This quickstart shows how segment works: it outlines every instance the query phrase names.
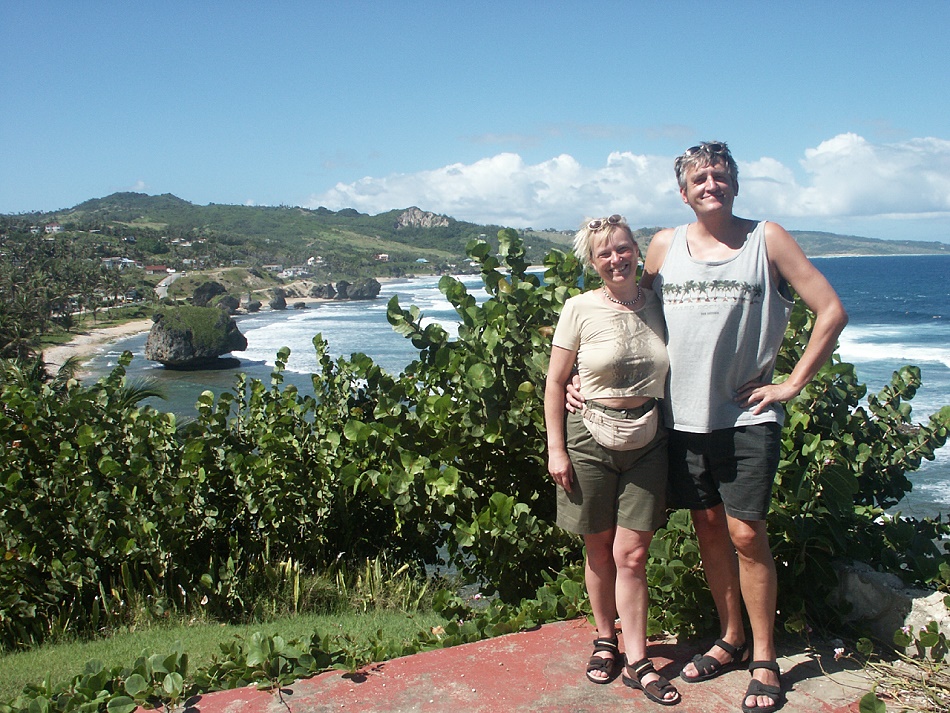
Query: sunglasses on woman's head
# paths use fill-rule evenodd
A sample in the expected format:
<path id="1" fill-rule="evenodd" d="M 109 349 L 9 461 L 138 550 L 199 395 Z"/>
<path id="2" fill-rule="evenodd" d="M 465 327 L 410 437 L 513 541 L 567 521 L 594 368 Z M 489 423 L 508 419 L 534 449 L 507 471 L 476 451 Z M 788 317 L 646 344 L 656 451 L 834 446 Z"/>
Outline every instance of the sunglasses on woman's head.
<path id="1" fill-rule="evenodd" d="M 615 214 L 606 218 L 591 220 L 588 224 L 588 228 L 591 230 L 595 230 L 608 225 L 617 225 L 621 223 L 623 219 L 621 215 Z"/>

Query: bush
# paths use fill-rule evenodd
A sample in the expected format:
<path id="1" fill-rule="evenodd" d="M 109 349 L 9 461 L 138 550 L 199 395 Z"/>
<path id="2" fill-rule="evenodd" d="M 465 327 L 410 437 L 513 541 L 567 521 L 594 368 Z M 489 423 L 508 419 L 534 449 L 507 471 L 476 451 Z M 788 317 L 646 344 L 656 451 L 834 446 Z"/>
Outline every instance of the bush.
<path id="1" fill-rule="evenodd" d="M 241 377 L 230 393 L 200 396 L 197 419 L 179 428 L 174 416 L 136 405 L 123 380 L 128 353 L 109 377 L 87 388 L 72 380 L 59 388 L 6 367 L 0 371 L 0 526 L 4 555 L 0 560 L 0 647 L 25 647 L 63 630 L 91 634 L 132 595 L 158 609 L 202 605 L 210 615 L 240 621 L 266 610 L 268 593 L 287 585 L 288 567 L 306 576 L 384 556 L 393 567 L 415 574 L 450 566 L 465 580 L 498 597 L 491 611 L 458 635 L 473 636 L 584 610 L 581 540 L 556 528 L 554 487 L 546 473 L 542 390 L 553 328 L 565 299 L 591 284 L 574 257 L 554 250 L 546 259 L 543 282 L 530 273 L 515 231 L 500 231 L 498 259 L 481 240 L 469 245 L 470 256 L 479 262 L 488 299 L 480 304 L 458 280 L 444 276 L 439 285 L 462 319 L 456 341 L 435 323 L 423 326 L 419 309 L 389 302 L 388 320 L 419 349 L 419 357 L 398 376 L 387 374 L 363 354 L 332 361 L 320 334 L 313 339 L 320 366 L 310 395 L 282 383 L 289 350 L 280 350 L 270 384 Z M 939 522 L 882 517 L 911 487 L 905 475 L 947 441 L 950 406 L 923 424 L 911 424 L 909 403 L 921 379 L 914 366 L 896 372 L 891 385 L 867 400 L 851 366 L 834 359 L 789 406 L 780 466 L 768 526 L 779 568 L 781 621 L 792 630 L 834 616 L 825 598 L 834 583 L 833 561 L 859 558 L 919 585 L 946 587 L 950 565 L 933 542 L 949 529 Z M 647 576 L 654 593 L 649 632 L 693 633 L 712 624 L 711 605 L 688 515 L 674 512 L 652 544 Z M 802 350 L 813 319 L 800 303 L 792 317 L 777 372 L 786 374 Z M 448 594 L 436 600 L 455 607 Z"/>

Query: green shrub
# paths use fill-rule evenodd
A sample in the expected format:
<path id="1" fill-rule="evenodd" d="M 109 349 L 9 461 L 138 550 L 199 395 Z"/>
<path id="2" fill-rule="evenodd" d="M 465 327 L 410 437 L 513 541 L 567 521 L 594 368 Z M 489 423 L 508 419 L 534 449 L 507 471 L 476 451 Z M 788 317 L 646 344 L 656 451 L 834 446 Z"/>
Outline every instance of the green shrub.
<path id="1" fill-rule="evenodd" d="M 266 597 L 308 577 L 385 556 L 392 567 L 414 575 L 447 566 L 494 599 L 488 613 L 472 614 L 457 636 L 468 637 L 584 610 L 581 540 L 555 527 L 555 490 L 546 470 L 542 388 L 556 316 L 567 298 L 590 284 L 574 257 L 554 250 L 546 259 L 544 281 L 530 273 L 516 232 L 500 231 L 498 259 L 481 240 L 468 247 L 479 264 L 488 298 L 480 303 L 458 280 L 444 276 L 439 285 L 462 321 L 455 341 L 437 324 L 423 325 L 420 310 L 390 301 L 388 319 L 420 352 L 401 375 L 387 374 L 362 353 L 331 361 L 320 334 L 314 340 L 319 366 L 310 395 L 282 382 L 289 351 L 281 349 L 269 384 L 241 377 L 231 392 L 199 397 L 196 419 L 180 427 L 173 416 L 137 405 L 124 380 L 128 353 L 110 376 L 89 387 L 70 380 L 55 387 L 8 364 L 0 371 L 0 537 L 0 647 L 26 647 L 64 630 L 87 635 L 119 622 L 132 601 L 159 611 L 200 606 L 210 616 L 239 621 L 273 610 Z M 950 406 L 923 424 L 911 424 L 909 402 L 920 382 L 919 369 L 904 367 L 881 393 L 867 398 L 851 367 L 834 358 L 789 406 L 780 466 L 768 526 L 779 569 L 781 621 L 792 630 L 835 615 L 825 599 L 834 583 L 834 560 L 857 558 L 919 585 L 946 587 L 950 564 L 933 543 L 949 529 L 939 522 L 882 517 L 911 487 L 905 474 L 947 441 Z M 647 576 L 654 593 L 648 630 L 690 634 L 715 623 L 688 515 L 674 512 L 652 544 Z M 786 374 L 803 349 L 813 318 L 799 303 L 792 317 L 777 372 Z"/>

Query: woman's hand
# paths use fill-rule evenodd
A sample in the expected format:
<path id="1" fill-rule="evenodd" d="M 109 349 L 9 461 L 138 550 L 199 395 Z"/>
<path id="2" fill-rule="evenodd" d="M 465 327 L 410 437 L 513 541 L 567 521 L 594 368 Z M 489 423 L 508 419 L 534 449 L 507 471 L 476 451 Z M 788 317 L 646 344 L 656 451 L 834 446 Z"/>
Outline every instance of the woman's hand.
<path id="1" fill-rule="evenodd" d="M 566 452 L 549 453 L 548 468 L 549 473 L 557 485 L 561 487 L 567 492 L 571 492 L 573 483 L 573 468 L 570 459 Z"/>

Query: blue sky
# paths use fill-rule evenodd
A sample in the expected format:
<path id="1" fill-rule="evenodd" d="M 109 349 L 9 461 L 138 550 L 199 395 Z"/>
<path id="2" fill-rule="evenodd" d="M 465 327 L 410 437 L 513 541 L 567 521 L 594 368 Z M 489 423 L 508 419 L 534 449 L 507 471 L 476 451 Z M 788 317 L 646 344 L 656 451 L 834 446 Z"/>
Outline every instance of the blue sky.
<path id="1" fill-rule="evenodd" d="M 414 2 L 201 1 L 132 2 L 0 0 L 0 151 L 0 213 L 61 209 L 118 191 L 171 193 L 194 203 L 351 207 L 370 214 L 413 205 L 460 219 L 518 227 L 571 229 L 588 216 L 622 212 L 634 226 L 673 226 L 692 217 L 676 191 L 671 160 L 703 138 L 728 141 L 740 166 L 739 214 L 778 221 L 790 229 L 814 229 L 889 239 L 950 240 L 950 56 L 946 42 L 950 3 L 940 1 L 652 2 Z"/>

